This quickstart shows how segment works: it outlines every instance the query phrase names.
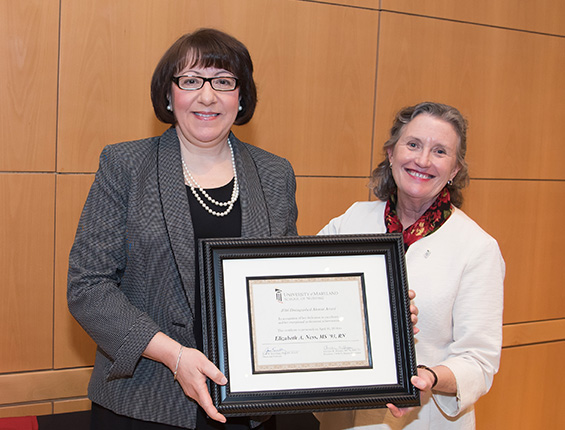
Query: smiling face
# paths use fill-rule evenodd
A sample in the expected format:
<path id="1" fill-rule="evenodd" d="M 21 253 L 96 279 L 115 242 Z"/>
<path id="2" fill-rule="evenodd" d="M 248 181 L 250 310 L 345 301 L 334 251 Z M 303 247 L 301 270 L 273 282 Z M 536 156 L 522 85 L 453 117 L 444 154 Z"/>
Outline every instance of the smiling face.
<path id="1" fill-rule="evenodd" d="M 457 162 L 457 150 L 459 139 L 452 125 L 445 121 L 427 114 L 419 114 L 405 126 L 400 138 L 394 147 L 388 150 L 388 157 L 392 165 L 392 174 L 397 186 L 398 204 L 407 207 L 421 211 L 427 209 L 435 200 L 448 181 L 453 179 L 459 170 Z"/>
<path id="2" fill-rule="evenodd" d="M 171 92 L 171 103 L 177 123 L 176 127 L 179 138 L 184 144 L 189 144 L 205 148 L 225 143 L 231 127 L 237 116 L 239 104 L 239 87 L 232 91 L 217 91 L 211 88 L 210 82 L 206 82 L 201 89 L 189 91 L 182 90 L 172 83 Z M 210 67 L 203 68 L 196 65 L 189 65 L 180 71 L 177 75 L 199 76 L 207 78 L 225 76 L 235 76 L 224 69 L 218 69 Z"/>

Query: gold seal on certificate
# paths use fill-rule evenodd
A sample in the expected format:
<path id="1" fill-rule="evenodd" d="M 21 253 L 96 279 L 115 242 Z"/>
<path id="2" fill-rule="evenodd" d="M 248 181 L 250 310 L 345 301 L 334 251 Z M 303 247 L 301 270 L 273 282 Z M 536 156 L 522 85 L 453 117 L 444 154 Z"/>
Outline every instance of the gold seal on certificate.
<path id="1" fill-rule="evenodd" d="M 362 273 L 343 274 L 273 277 L 247 277 L 251 339 L 253 358 L 253 373 L 338 369 L 367 368 L 371 367 L 368 333 L 364 279 Z"/>

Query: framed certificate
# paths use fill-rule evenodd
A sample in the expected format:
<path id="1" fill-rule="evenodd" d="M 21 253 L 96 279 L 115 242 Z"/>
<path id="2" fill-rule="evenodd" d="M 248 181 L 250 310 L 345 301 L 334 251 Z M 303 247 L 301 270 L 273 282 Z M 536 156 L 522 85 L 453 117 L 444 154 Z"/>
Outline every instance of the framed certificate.
<path id="1" fill-rule="evenodd" d="M 384 407 L 388 402 L 403 407 L 419 405 L 419 392 L 409 381 L 417 373 L 402 238 L 400 234 L 378 234 L 265 238 L 205 239 L 200 241 L 200 260 L 205 354 L 227 376 L 228 382 L 224 387 L 210 382 L 210 391 L 214 404 L 221 413 L 227 416 L 253 415 Z"/>

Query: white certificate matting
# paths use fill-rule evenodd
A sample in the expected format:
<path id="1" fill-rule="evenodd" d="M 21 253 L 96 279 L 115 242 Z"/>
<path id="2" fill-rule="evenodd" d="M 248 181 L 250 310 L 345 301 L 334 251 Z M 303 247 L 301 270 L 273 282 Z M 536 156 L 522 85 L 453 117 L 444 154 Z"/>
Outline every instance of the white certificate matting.
<path id="1" fill-rule="evenodd" d="M 276 258 L 231 258 L 222 260 L 226 330 L 230 392 L 259 391 L 398 384 L 385 257 L 381 255 L 353 255 L 346 258 L 339 256 L 324 256 Z M 268 317 L 264 315 L 273 311 L 272 295 L 264 304 L 260 294 L 270 295 L 270 292 L 253 291 L 252 298 L 255 307 L 251 310 L 247 288 L 247 278 L 293 278 L 323 275 L 326 279 L 322 283 L 327 282 L 327 276 L 339 276 L 350 273 L 363 273 L 366 305 L 366 337 L 345 345 L 345 350 L 351 346 L 359 353 L 363 361 L 371 363 L 373 367 L 350 368 L 355 366 L 335 366 L 330 354 L 324 355 L 323 348 L 312 355 L 314 366 L 311 370 L 292 372 L 260 372 L 272 366 L 283 366 L 278 369 L 283 371 L 286 366 L 309 365 L 304 353 L 308 347 L 304 343 L 296 349 L 287 349 L 293 354 L 285 354 L 279 351 L 273 359 L 268 359 L 267 342 L 276 343 L 274 336 L 291 336 L 291 332 L 283 333 L 288 325 L 276 320 L 273 326 L 262 327 Z M 349 280 L 334 284 L 343 302 L 336 303 L 326 296 L 324 308 L 336 308 L 338 318 L 348 316 L 344 312 L 351 310 L 351 315 L 357 315 L 357 319 L 332 325 L 327 322 L 320 325 L 318 335 L 325 331 L 353 337 L 365 329 L 359 319 L 365 318 L 365 310 L 361 311 L 359 294 L 345 293 Z M 252 346 L 251 316 L 262 321 L 261 326 L 255 333 L 255 342 Z M 295 328 L 299 337 L 316 331 L 306 330 L 307 325 L 297 324 Z M 343 362 L 343 351 L 336 347 L 337 363 Z M 307 287 L 308 292 L 315 293 L 320 286 L 315 283 Z M 258 352 L 264 358 L 255 362 L 260 370 L 254 369 L 254 359 Z M 295 292 L 301 287 L 290 284 L 284 286 Z M 328 351 L 339 344 L 327 342 Z M 327 318 L 334 314 L 324 310 L 322 314 Z M 363 343 L 367 346 L 367 351 L 356 347 Z M 299 360 L 290 356 L 300 354 Z"/>

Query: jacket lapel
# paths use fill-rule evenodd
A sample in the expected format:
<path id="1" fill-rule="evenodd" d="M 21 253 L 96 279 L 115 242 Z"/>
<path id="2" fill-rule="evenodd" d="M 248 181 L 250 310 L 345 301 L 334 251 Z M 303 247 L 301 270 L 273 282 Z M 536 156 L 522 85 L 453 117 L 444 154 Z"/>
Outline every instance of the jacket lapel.
<path id="1" fill-rule="evenodd" d="M 171 127 L 160 137 L 158 157 L 158 176 L 159 190 L 166 227 L 174 256 L 189 303 L 194 316 L 195 288 L 195 270 L 194 235 L 186 189 L 183 178 L 180 150 L 180 145 L 175 129 Z"/>
<path id="2" fill-rule="evenodd" d="M 245 143 L 240 142 L 231 132 L 230 139 L 233 143 L 238 179 L 240 186 L 240 200 L 242 211 L 242 237 L 266 237 L 271 235 L 271 229 L 268 209 L 260 178 L 253 158 Z"/>

